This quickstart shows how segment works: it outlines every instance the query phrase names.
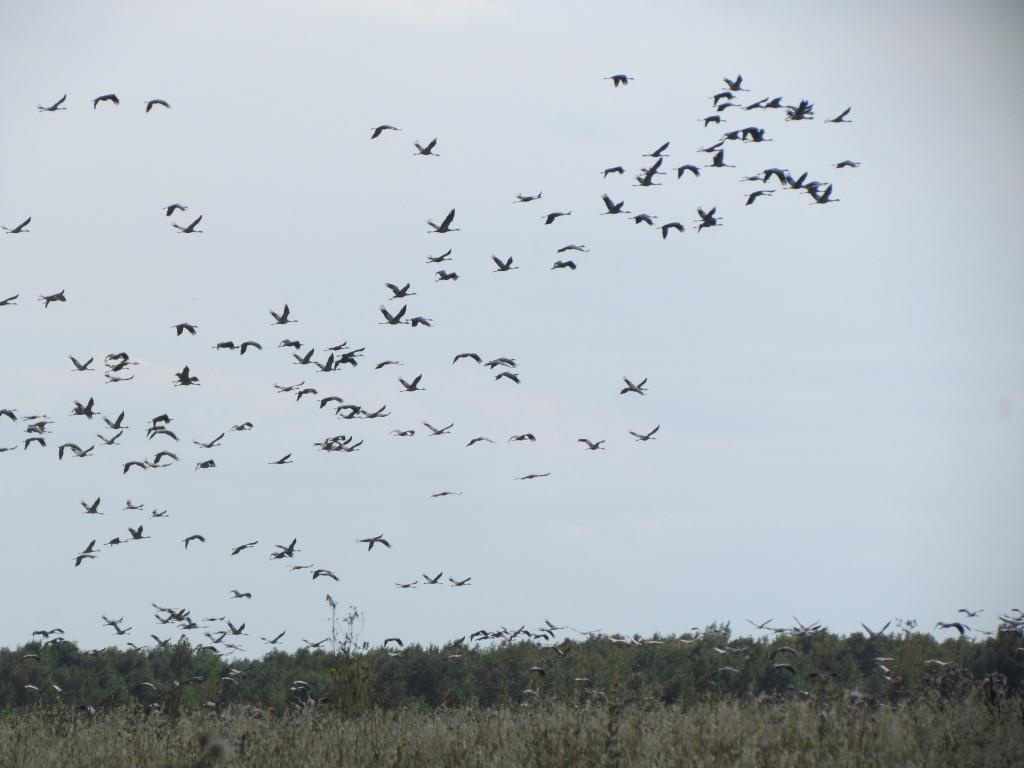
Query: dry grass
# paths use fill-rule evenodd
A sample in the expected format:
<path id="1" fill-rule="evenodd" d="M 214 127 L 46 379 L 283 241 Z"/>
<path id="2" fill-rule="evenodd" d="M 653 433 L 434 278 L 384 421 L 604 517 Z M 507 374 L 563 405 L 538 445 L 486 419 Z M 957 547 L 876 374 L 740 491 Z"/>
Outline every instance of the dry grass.
<path id="1" fill-rule="evenodd" d="M 716 703 L 687 708 L 661 706 L 612 708 L 533 705 L 522 709 L 464 709 L 426 713 L 410 711 L 380 712 L 349 719 L 325 710 L 274 716 L 251 707 L 218 712 L 195 712 L 176 719 L 126 709 L 92 716 L 83 713 L 23 711 L 0 718 L 0 765 L 39 768 L 113 768 L 117 766 L 244 766 L 248 768 L 318 766 L 482 766 L 492 767 L 663 766 L 848 766 L 852 768 L 907 766 L 1024 766 L 1024 714 L 1019 701 L 1007 700 L 999 712 L 973 700 L 941 706 L 921 702 L 893 708 L 791 701 L 784 703 Z"/>

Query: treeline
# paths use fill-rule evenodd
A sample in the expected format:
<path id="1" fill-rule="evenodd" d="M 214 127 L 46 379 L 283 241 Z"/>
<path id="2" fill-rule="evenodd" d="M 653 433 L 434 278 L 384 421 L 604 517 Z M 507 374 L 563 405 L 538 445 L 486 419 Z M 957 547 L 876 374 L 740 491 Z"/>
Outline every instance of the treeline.
<path id="1" fill-rule="evenodd" d="M 374 709 L 508 705 L 541 700 L 573 703 L 593 699 L 616 702 L 656 701 L 683 705 L 729 698 L 852 695 L 875 701 L 901 701 L 928 695 L 958 698 L 983 688 L 988 696 L 1024 694 L 1024 653 L 1019 632 L 1004 630 L 979 642 L 963 638 L 938 641 L 930 635 L 910 632 L 871 637 L 820 632 L 770 638 L 733 638 L 727 626 L 709 628 L 701 637 L 655 637 L 639 643 L 600 638 L 543 645 L 516 641 L 490 646 L 407 647 L 343 652 L 301 649 L 293 653 L 273 652 L 260 659 L 231 660 L 182 642 L 161 649 L 82 651 L 72 641 L 27 644 L 19 648 L 0 650 L 0 708 L 81 706 L 99 709 L 134 704 L 169 712 L 244 703 L 279 712 L 316 702 L 354 715 Z"/>

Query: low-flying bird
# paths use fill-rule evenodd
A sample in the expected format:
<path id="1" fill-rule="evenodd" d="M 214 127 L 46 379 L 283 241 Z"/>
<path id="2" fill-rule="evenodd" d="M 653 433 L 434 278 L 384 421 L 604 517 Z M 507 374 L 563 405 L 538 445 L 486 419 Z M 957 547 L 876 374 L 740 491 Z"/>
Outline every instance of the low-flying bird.
<path id="1" fill-rule="evenodd" d="M 27 233 L 31 230 L 27 229 L 28 224 L 31 222 L 32 218 L 31 216 L 13 228 L 4 227 L 0 227 L 5 230 L 8 234 L 18 234 Z"/>
<path id="2" fill-rule="evenodd" d="M 146 108 L 145 110 L 147 114 L 152 110 L 154 106 L 161 106 L 167 109 L 171 108 L 169 103 L 165 100 L 161 99 L 152 99 L 146 101 Z"/>
<path id="3" fill-rule="evenodd" d="M 440 157 L 432 151 L 437 143 L 437 138 L 433 138 L 429 143 L 424 146 L 417 142 L 414 142 L 414 146 L 416 147 L 417 151 L 415 155 Z"/>
<path id="4" fill-rule="evenodd" d="M 66 108 L 62 106 L 68 96 L 65 93 L 61 98 L 51 105 L 47 107 L 37 105 L 37 109 L 40 111 L 44 111 L 53 112 L 61 110 L 65 110 Z"/>
<path id="5" fill-rule="evenodd" d="M 639 441 L 645 442 L 656 438 L 652 437 L 659 431 L 661 425 L 658 425 L 649 432 L 645 434 L 641 434 L 630 430 L 629 434 L 635 437 Z"/>
<path id="6" fill-rule="evenodd" d="M 371 140 L 377 138 L 385 131 L 399 131 L 402 129 L 389 125 L 380 125 L 374 128 L 371 136 Z"/>
<path id="7" fill-rule="evenodd" d="M 102 102 L 110 102 L 115 105 L 119 105 L 119 100 L 116 94 L 111 93 L 111 94 L 102 95 L 97 97 L 93 100 L 93 105 L 94 111 L 98 104 Z"/>
<path id="8" fill-rule="evenodd" d="M 262 640 L 271 645 L 276 645 L 283 637 L 286 633 L 286 631 L 283 631 L 271 639 L 266 638 L 261 636 L 261 640 Z"/>
<path id="9" fill-rule="evenodd" d="M 442 221 L 442 222 L 439 226 L 430 220 L 426 223 L 434 230 L 430 233 L 437 233 L 442 234 L 461 230 L 451 227 L 455 216 L 455 210 L 453 207 Z"/>
<path id="10" fill-rule="evenodd" d="M 186 234 L 203 233 L 203 231 L 196 229 L 197 225 L 201 222 L 203 215 L 200 215 L 188 225 L 184 227 L 176 223 L 172 222 L 172 226 L 176 228 L 182 234 Z"/>
<path id="11" fill-rule="evenodd" d="M 960 622 L 937 622 L 936 627 L 944 629 L 956 629 L 961 636 L 964 636 L 966 632 L 970 631 L 970 627 Z"/>

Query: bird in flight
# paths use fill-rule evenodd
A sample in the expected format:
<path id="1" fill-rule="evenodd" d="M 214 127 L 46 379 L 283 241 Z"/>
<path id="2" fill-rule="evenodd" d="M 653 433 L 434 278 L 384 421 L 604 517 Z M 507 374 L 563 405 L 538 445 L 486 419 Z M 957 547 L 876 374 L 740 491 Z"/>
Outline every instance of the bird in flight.
<path id="1" fill-rule="evenodd" d="M 435 138 L 425 146 L 420 145 L 418 142 L 414 142 L 414 145 L 418 151 L 413 155 L 430 156 L 439 157 L 433 150 L 437 143 L 437 139 Z"/>
<path id="2" fill-rule="evenodd" d="M 373 129 L 371 139 L 376 139 L 385 131 L 391 130 L 392 131 L 399 131 L 402 129 L 389 125 L 380 125 Z"/>
<path id="3" fill-rule="evenodd" d="M 557 218 L 571 215 L 572 211 L 571 210 L 567 212 L 552 212 L 544 216 L 545 221 L 545 225 L 549 225 L 557 219 Z"/>
<path id="4" fill-rule="evenodd" d="M 93 105 L 94 111 L 98 104 L 102 102 L 110 102 L 116 105 L 119 105 L 119 100 L 116 94 L 110 93 L 112 94 L 108 94 L 96 97 L 93 101 Z"/>
<path id="5" fill-rule="evenodd" d="M 635 78 L 622 73 L 616 74 L 603 78 L 612 81 L 614 87 L 625 86 Z"/>
<path id="6" fill-rule="evenodd" d="M 426 223 L 433 229 L 433 233 L 437 233 L 442 234 L 461 230 L 451 227 L 455 216 L 455 210 L 453 207 L 439 226 L 429 219 Z"/>
<path id="7" fill-rule="evenodd" d="M 624 394 L 632 392 L 642 395 L 646 393 L 645 385 L 647 381 L 647 377 L 637 384 L 635 384 L 629 379 L 624 377 L 623 380 L 626 385 L 620 392 L 620 394 Z"/>
<path id="8" fill-rule="evenodd" d="M 272 310 L 269 311 L 275 321 L 273 324 L 281 325 L 298 322 L 289 318 L 290 312 L 289 306 L 286 303 L 280 315 Z"/>
<path id="9" fill-rule="evenodd" d="M 586 438 L 578 438 L 577 441 L 585 444 L 588 449 L 592 451 L 597 450 L 604 450 L 603 446 L 604 440 L 592 441 Z"/>
<path id="10" fill-rule="evenodd" d="M 172 226 L 176 228 L 182 234 L 204 233 L 202 230 L 197 230 L 196 227 L 201 221 L 204 216 L 200 215 L 186 227 L 182 227 L 181 225 L 172 222 Z"/>
<path id="11" fill-rule="evenodd" d="M 368 551 L 372 550 L 375 544 L 381 544 L 390 549 L 392 545 L 383 537 L 383 533 L 373 537 L 356 540 L 357 543 L 368 543 Z"/>
<path id="12" fill-rule="evenodd" d="M 424 389 L 418 386 L 423 374 L 419 374 L 413 379 L 411 383 L 406 381 L 402 378 L 398 379 L 404 388 L 404 392 L 426 391 Z"/>
<path id="13" fill-rule="evenodd" d="M 37 105 L 37 109 L 40 111 L 45 111 L 52 112 L 60 110 L 65 110 L 66 108 L 62 106 L 68 96 L 65 93 L 61 98 L 51 105 L 47 107 Z"/>
<path id="14" fill-rule="evenodd" d="M 652 437 L 659 431 L 661 425 L 658 425 L 649 432 L 645 434 L 641 434 L 630 430 L 629 434 L 635 437 L 637 441 L 645 442 L 656 438 Z"/>
<path id="15" fill-rule="evenodd" d="M 8 234 L 20 234 L 30 232 L 27 228 L 28 225 L 31 221 L 32 217 L 29 217 L 13 228 L 4 227 L 0 227 L 5 230 Z"/>
<path id="16" fill-rule="evenodd" d="M 541 199 L 542 195 L 542 190 L 535 195 L 527 195 L 517 194 L 516 197 L 515 203 L 526 203 Z"/>
<path id="17" fill-rule="evenodd" d="M 146 108 L 145 110 L 147 114 L 152 110 L 154 106 L 161 106 L 167 109 L 171 108 L 168 102 L 162 99 L 153 99 L 146 101 Z"/>
<path id="18" fill-rule="evenodd" d="M 834 118 L 824 121 L 830 123 L 851 123 L 852 121 L 846 119 L 852 108 L 847 106 L 839 115 Z"/>

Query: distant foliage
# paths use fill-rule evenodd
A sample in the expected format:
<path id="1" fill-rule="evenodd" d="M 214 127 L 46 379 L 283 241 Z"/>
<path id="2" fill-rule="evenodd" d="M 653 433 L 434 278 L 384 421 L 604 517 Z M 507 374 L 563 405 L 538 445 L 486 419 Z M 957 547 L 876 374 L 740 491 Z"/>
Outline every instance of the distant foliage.
<path id="1" fill-rule="evenodd" d="M 709 627 L 700 637 L 656 637 L 638 641 L 603 638 L 545 644 L 507 641 L 494 646 L 396 647 L 369 649 L 357 642 L 358 613 L 347 614 L 344 634 L 335 638 L 335 650 L 274 651 L 257 660 L 229 660 L 184 642 L 166 647 L 137 650 L 82 651 L 72 642 L 30 643 L 13 650 L 0 650 L 0 711 L 21 708 L 111 708 L 129 705 L 173 715 L 202 708 L 217 709 L 246 703 L 276 713 L 318 705 L 356 716 L 372 710 L 501 707 L 543 703 L 622 705 L 650 702 L 688 706 L 700 703 L 754 699 L 826 700 L 850 696 L 869 702 L 891 704 L 922 699 L 952 701 L 977 696 L 998 707 L 1006 698 L 1024 695 L 1024 653 L 1019 633 L 1005 630 L 978 643 L 964 638 L 942 640 L 911 631 L 869 638 L 857 633 L 843 637 L 824 632 L 768 639 L 732 638 L 728 626 Z"/>

